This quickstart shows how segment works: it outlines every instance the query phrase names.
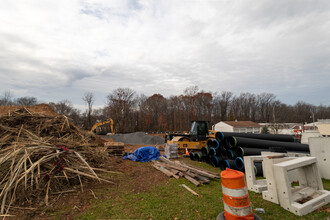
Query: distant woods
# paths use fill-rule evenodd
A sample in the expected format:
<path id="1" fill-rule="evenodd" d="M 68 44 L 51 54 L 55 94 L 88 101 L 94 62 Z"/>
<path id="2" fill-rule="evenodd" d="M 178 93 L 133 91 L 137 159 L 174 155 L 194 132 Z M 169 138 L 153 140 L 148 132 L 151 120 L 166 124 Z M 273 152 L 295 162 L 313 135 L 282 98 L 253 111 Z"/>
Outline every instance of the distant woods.
<path id="1" fill-rule="evenodd" d="M 185 89 L 181 95 L 166 97 L 160 94 L 155 94 L 148 96 L 141 94 L 137 94 L 134 90 L 127 88 L 117 88 L 107 95 L 107 103 L 103 108 L 93 109 L 93 105 L 94 101 L 102 97 L 95 97 L 93 93 L 88 92 L 83 95 L 82 99 L 85 103 L 85 111 L 81 111 L 73 107 L 73 104 L 68 100 L 64 100 L 49 104 L 57 113 L 66 115 L 78 126 L 85 129 L 89 129 L 96 121 L 102 121 L 112 118 L 117 132 L 125 132 L 144 131 L 149 132 L 176 131 L 189 130 L 191 120 L 209 120 L 211 125 L 223 120 L 249 120 L 257 122 L 280 123 L 284 122 L 289 123 L 299 123 L 312 122 L 313 120 L 330 118 L 330 106 L 321 105 L 317 106 L 300 101 L 293 105 L 287 105 L 278 100 L 274 94 L 270 93 L 253 94 L 251 93 L 243 93 L 236 95 L 228 91 L 217 92 L 213 93 L 199 90 L 197 86 L 193 86 Z M 34 105 L 38 103 L 37 97 L 23 97 L 15 99 L 10 92 L 5 92 L 0 97 L 0 105 Z"/>

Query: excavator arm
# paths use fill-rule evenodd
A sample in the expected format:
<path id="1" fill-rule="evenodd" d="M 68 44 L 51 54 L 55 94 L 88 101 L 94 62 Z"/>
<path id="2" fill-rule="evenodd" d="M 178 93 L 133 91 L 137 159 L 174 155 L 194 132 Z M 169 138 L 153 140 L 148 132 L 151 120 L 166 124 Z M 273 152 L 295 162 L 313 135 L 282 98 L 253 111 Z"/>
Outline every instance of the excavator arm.
<path id="1" fill-rule="evenodd" d="M 98 127 L 106 124 L 110 124 L 111 133 L 113 134 L 115 133 L 114 131 L 113 124 L 114 124 L 112 119 L 110 117 L 110 119 L 106 121 L 100 122 L 94 124 L 90 131 L 92 132 Z"/>

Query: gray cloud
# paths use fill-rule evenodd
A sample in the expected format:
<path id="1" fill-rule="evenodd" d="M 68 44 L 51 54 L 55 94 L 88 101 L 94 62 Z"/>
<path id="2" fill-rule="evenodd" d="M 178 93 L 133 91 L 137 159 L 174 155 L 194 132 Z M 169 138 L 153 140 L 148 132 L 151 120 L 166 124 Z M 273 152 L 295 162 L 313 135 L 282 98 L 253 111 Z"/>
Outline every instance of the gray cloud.
<path id="1" fill-rule="evenodd" d="M 190 1 L 114 0 L 109 2 L 104 0 L 46 1 L 42 4 L 38 1 L 15 3 L 7 0 L 0 9 L 0 88 L 13 91 L 16 96 L 25 95 L 35 96 L 46 101 L 68 99 L 79 105 L 83 104 L 81 98 L 85 91 L 93 91 L 97 96 L 97 105 L 103 105 L 107 94 L 117 87 L 128 87 L 145 94 L 161 93 L 166 96 L 180 94 L 188 86 L 197 85 L 202 89 L 209 91 L 229 90 L 237 94 L 241 92 L 251 92 L 255 93 L 268 92 L 274 93 L 282 101 L 291 104 L 301 100 L 314 104 L 330 104 L 328 100 L 330 75 L 330 2 L 325 0 L 315 1 L 302 0 L 286 1 Z"/>

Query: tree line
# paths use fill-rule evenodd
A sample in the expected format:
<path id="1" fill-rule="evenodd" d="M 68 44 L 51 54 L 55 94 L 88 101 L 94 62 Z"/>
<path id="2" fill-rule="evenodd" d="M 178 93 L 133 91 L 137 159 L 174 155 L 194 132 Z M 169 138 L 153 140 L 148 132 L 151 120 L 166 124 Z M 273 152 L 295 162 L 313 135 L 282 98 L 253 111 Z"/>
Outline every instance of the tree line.
<path id="1" fill-rule="evenodd" d="M 69 100 L 48 103 L 57 113 L 66 115 L 78 126 L 85 129 L 90 129 L 95 122 L 102 121 L 113 118 L 116 132 L 133 132 L 138 131 L 153 132 L 176 131 L 188 131 L 192 120 L 205 120 L 209 121 L 211 125 L 220 121 L 235 120 L 249 120 L 261 123 L 302 123 L 311 122 L 315 119 L 323 119 L 330 118 L 330 106 L 321 105 L 317 106 L 300 101 L 293 105 L 289 105 L 281 102 L 274 94 L 270 93 L 253 94 L 248 92 L 235 95 L 231 91 L 211 92 L 200 90 L 196 85 L 185 89 L 181 95 L 174 95 L 167 98 L 160 94 L 155 94 L 148 96 L 142 94 L 138 94 L 133 90 L 129 88 L 118 88 L 113 90 L 107 97 L 107 103 L 103 108 L 93 109 L 93 104 L 95 100 L 95 96 L 92 92 L 88 92 L 83 95 L 82 99 L 86 104 L 86 111 L 81 111 L 75 108 Z M 37 97 L 22 97 L 17 99 L 13 99 L 9 92 L 5 92 L 0 98 L 0 105 L 34 105 L 38 103 Z"/>

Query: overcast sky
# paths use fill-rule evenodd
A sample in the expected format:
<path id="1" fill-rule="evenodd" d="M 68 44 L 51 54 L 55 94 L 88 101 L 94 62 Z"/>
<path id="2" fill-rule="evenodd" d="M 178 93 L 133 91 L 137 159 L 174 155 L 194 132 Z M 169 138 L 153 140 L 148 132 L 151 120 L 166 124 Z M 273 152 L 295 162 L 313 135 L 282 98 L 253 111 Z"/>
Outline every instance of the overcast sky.
<path id="1" fill-rule="evenodd" d="M 186 87 L 195 85 L 206 91 L 231 91 L 237 94 L 241 92 L 249 92 L 257 94 L 264 92 L 274 93 L 283 103 L 294 104 L 300 100 L 317 105 L 322 104 L 330 106 L 330 0 L 302 0 L 242 0 L 214 1 L 197 0 L 55 0 L 1 0 L 0 13 L 0 94 L 9 89 L 16 98 L 23 96 L 34 96 L 45 102 L 69 99 L 77 106 L 83 105 L 82 96 L 87 91 L 92 91 L 96 97 L 95 105 L 100 106 L 104 105 L 108 94 L 118 87 L 128 87 L 140 94 L 150 95 L 158 93 L 168 96 L 181 94 Z"/>

